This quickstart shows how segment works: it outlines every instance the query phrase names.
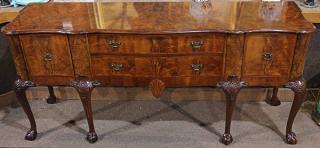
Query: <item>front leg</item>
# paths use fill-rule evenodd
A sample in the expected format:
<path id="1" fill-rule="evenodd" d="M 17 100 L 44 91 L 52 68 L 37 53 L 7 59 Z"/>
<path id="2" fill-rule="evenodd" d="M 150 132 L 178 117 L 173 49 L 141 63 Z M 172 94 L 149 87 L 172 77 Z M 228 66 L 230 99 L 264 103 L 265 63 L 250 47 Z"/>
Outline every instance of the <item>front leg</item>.
<path id="1" fill-rule="evenodd" d="M 30 129 L 26 134 L 25 137 L 26 140 L 30 140 L 31 141 L 37 138 L 37 132 L 35 120 L 29 104 L 28 99 L 27 101 L 25 90 L 26 92 L 27 88 L 35 86 L 35 84 L 34 83 L 30 81 L 26 81 L 19 79 L 17 79 L 14 83 L 14 92 L 16 93 L 17 99 L 21 105 L 29 120 L 31 128 Z"/>
<path id="2" fill-rule="evenodd" d="M 306 85 L 304 80 L 300 79 L 299 80 L 295 80 L 288 83 L 284 86 L 290 89 L 294 92 L 294 99 L 292 105 L 287 123 L 286 130 L 286 139 L 285 139 L 288 144 L 296 144 L 297 142 L 296 136 L 294 132 L 292 132 L 292 126 L 295 118 L 301 106 L 305 99 L 306 93 Z"/>
<path id="3" fill-rule="evenodd" d="M 230 132 L 231 122 L 233 112 L 235 105 L 237 95 L 242 87 L 246 86 L 246 83 L 242 81 L 238 81 L 240 80 L 235 76 L 229 76 L 227 80 L 228 81 L 225 81 L 219 82 L 217 86 L 223 89 L 224 92 L 226 96 L 226 113 L 225 132 L 221 138 L 221 142 L 225 144 L 225 145 L 229 145 L 233 140 L 232 136 Z"/>
<path id="4" fill-rule="evenodd" d="M 98 137 L 95 131 L 92 114 L 91 99 L 91 93 L 94 87 L 99 85 L 99 83 L 92 81 L 90 81 L 78 79 L 79 80 L 73 81 L 71 82 L 71 86 L 75 88 L 78 92 L 86 114 L 87 120 L 89 127 L 89 131 L 86 138 L 88 142 L 93 143 L 97 141 L 98 139 Z"/>

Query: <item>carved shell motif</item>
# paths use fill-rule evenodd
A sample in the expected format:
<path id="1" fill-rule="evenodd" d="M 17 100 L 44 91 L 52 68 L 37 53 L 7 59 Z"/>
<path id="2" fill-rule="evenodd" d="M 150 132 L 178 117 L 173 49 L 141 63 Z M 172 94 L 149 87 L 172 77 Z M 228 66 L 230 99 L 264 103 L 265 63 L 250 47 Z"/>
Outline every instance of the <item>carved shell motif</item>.
<path id="1" fill-rule="evenodd" d="M 162 81 L 158 79 L 155 79 L 151 81 L 149 85 L 150 88 L 154 97 L 159 98 L 162 94 L 165 88 L 165 85 L 163 81 L 162 83 Z"/>

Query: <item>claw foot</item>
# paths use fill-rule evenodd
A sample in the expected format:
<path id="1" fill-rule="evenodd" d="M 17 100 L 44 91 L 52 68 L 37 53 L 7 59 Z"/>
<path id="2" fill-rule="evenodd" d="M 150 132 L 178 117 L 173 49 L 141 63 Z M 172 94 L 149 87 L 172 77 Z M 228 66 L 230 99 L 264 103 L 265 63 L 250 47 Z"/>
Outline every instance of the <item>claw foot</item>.
<path id="1" fill-rule="evenodd" d="M 30 130 L 26 133 L 25 138 L 27 140 L 32 141 L 36 139 L 37 135 L 37 131 L 33 130 Z"/>
<path id="2" fill-rule="evenodd" d="M 296 136 L 294 132 L 289 132 L 291 133 L 287 133 L 286 138 L 286 142 L 289 144 L 297 144 L 297 141 Z"/>
<path id="3" fill-rule="evenodd" d="M 221 142 L 226 145 L 228 145 L 232 143 L 233 139 L 231 134 L 223 134 L 223 136 L 221 138 Z"/>
<path id="4" fill-rule="evenodd" d="M 97 141 L 98 139 L 98 137 L 96 133 L 94 132 L 90 132 L 87 134 L 87 138 L 86 138 L 89 143 L 93 143 Z"/>

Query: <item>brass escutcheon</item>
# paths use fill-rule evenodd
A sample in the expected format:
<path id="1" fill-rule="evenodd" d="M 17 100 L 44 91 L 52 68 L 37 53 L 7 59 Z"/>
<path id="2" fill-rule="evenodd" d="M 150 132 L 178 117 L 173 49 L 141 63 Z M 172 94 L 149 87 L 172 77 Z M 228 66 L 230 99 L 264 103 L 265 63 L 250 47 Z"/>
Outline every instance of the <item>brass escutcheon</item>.
<path id="1" fill-rule="evenodd" d="M 203 41 L 199 40 L 201 41 L 193 41 L 192 40 L 191 45 L 194 50 L 197 50 L 201 48 L 203 44 Z"/>
<path id="2" fill-rule="evenodd" d="M 263 54 L 263 59 L 267 61 L 271 61 L 273 56 L 272 53 L 266 52 Z"/>
<path id="3" fill-rule="evenodd" d="M 195 71 L 200 71 L 202 69 L 203 65 L 203 64 L 198 63 L 196 64 L 192 63 L 194 64 L 191 64 L 192 69 Z"/>
<path id="4" fill-rule="evenodd" d="M 44 61 L 48 61 L 46 62 L 52 61 L 53 55 L 51 53 L 47 52 L 46 51 L 43 55 L 43 57 Z"/>
<path id="5" fill-rule="evenodd" d="M 120 47 L 121 43 L 114 40 L 109 40 L 108 42 L 108 46 L 109 44 L 112 48 L 116 48 Z"/>
<path id="6" fill-rule="evenodd" d="M 112 69 L 116 71 L 120 71 L 123 67 L 124 66 L 120 63 L 111 63 L 111 65 Z"/>

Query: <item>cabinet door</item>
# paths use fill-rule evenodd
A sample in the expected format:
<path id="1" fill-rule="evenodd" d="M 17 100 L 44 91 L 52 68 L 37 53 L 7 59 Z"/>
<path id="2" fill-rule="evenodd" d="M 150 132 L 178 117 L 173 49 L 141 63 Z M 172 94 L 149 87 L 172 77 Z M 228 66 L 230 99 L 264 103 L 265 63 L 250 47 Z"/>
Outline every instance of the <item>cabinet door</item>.
<path id="1" fill-rule="evenodd" d="M 67 37 L 63 35 L 56 35 L 42 34 L 40 35 L 24 35 L 20 36 L 21 44 L 26 61 L 30 77 L 33 78 L 38 77 L 59 76 L 66 77 L 70 76 L 74 76 L 74 74 L 68 43 Z"/>
<path id="2" fill-rule="evenodd" d="M 294 52 L 296 39 L 296 34 L 267 33 L 262 33 L 260 34 L 256 33 L 248 34 L 246 37 L 245 49 L 244 54 L 244 63 L 243 76 L 248 82 L 252 80 L 251 84 L 262 84 L 258 82 L 260 78 L 263 85 L 268 85 L 263 82 L 269 83 L 262 78 L 270 78 L 272 82 L 272 77 L 276 78 L 282 78 L 280 79 L 276 79 L 282 81 L 286 81 L 288 78 L 292 63 L 292 60 Z"/>

